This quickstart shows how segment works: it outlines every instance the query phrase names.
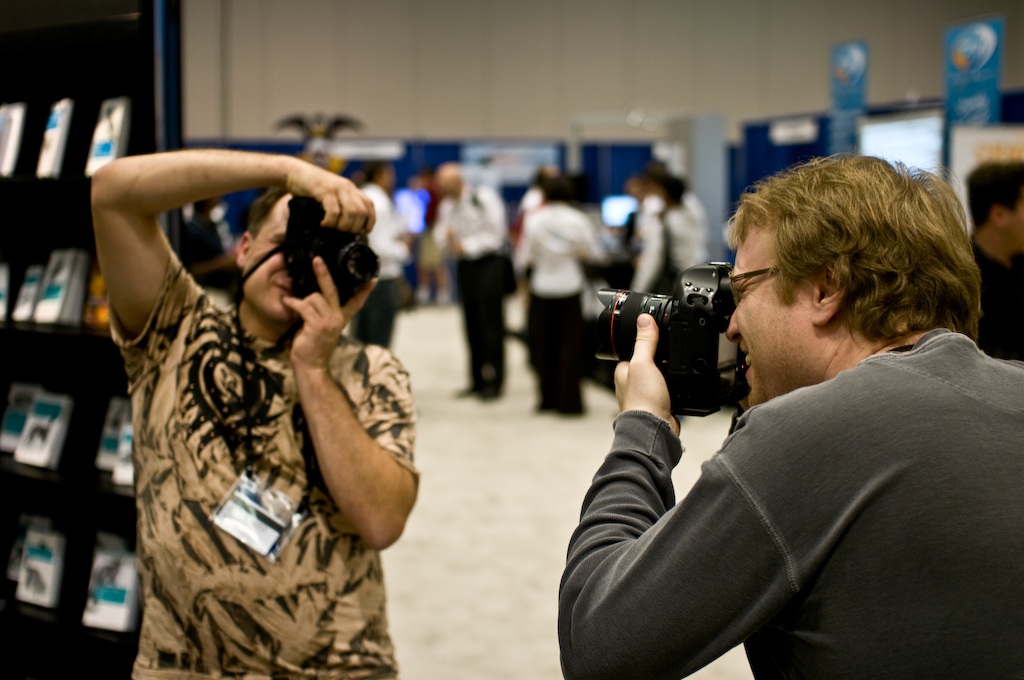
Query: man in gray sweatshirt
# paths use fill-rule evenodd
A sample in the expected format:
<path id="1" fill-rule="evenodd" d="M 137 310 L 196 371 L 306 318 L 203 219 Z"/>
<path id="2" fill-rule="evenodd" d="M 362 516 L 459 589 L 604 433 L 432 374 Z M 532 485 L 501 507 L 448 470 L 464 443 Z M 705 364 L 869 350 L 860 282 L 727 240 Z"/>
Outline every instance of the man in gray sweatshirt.
<path id="1" fill-rule="evenodd" d="M 742 641 L 756 678 L 1024 678 L 1024 363 L 989 358 L 975 346 L 980 308 L 979 278 L 959 201 L 943 180 L 871 158 L 819 159 L 767 180 L 743 196 L 729 235 L 737 254 L 733 279 L 737 305 L 727 335 L 748 354 L 749 407 L 687 496 L 676 506 L 670 472 L 683 453 L 664 380 L 653 360 L 659 332 L 651 317 L 640 315 L 634 356 L 615 371 L 620 408 L 612 448 L 584 501 L 581 522 L 571 540 L 560 592 L 558 628 L 564 676 L 570 680 L 674 680 L 694 672 Z"/>

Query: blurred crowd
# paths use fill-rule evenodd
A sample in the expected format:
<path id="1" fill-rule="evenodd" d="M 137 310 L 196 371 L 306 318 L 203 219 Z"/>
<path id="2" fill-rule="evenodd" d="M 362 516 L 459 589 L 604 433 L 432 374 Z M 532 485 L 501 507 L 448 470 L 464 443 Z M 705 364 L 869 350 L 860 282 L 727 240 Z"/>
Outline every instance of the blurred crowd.
<path id="1" fill-rule="evenodd" d="M 396 171 L 387 161 L 364 161 L 351 177 L 375 205 L 376 223 L 367 240 L 380 259 L 379 281 L 348 332 L 363 342 L 389 347 L 399 312 L 420 306 L 460 304 L 470 359 L 464 396 L 487 400 L 501 397 L 504 374 L 504 343 L 507 336 L 526 342 L 538 387 L 536 410 L 570 415 L 584 413 L 579 382 L 591 372 L 596 291 L 603 287 L 669 295 L 682 270 L 707 259 L 707 214 L 685 180 L 655 161 L 625 182 L 622 193 L 635 199 L 624 222 L 608 224 L 578 196 L 580 184 L 552 164 L 540 167 L 518 204 L 508 204 L 495 188 L 470 184 L 458 162 L 422 168 L 405 184 L 416 198 L 413 202 L 396 202 Z M 239 275 L 233 235 L 224 218 L 225 205 L 220 197 L 196 203 L 186 210 L 181 259 L 200 283 L 227 306 L 231 303 Z M 508 329 L 505 320 L 505 299 L 512 295 L 526 309 L 524 328 Z"/>

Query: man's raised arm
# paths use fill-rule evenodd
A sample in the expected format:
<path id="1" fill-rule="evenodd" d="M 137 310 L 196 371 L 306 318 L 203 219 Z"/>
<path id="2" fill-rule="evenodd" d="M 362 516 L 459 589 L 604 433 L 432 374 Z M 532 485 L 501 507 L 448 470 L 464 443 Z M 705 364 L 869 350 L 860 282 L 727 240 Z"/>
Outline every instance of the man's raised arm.
<path id="1" fill-rule="evenodd" d="M 98 260 L 108 288 L 111 308 L 127 334 L 133 336 L 141 332 L 159 294 L 170 256 L 170 247 L 157 222 L 160 213 L 200 199 L 251 188 L 283 186 L 293 194 L 317 198 L 327 213 L 322 224 L 351 232 L 373 227 L 374 215 L 372 203 L 348 180 L 293 157 L 222 150 L 186 150 L 166 153 L 122 158 L 105 166 L 92 178 L 92 210 Z"/>

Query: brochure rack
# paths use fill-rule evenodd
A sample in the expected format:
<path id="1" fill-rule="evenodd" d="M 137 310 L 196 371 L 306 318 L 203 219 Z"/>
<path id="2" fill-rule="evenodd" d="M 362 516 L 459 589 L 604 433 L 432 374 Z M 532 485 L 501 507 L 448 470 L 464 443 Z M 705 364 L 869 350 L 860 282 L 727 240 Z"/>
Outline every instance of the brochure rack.
<path id="1" fill-rule="evenodd" d="M 12 177 L 0 177 L 0 204 L 5 206 L 4 228 L 0 230 L 0 260 L 9 263 L 11 289 L 16 293 L 30 264 L 46 263 L 54 248 L 80 248 L 95 256 L 89 200 L 90 184 L 85 169 L 101 102 L 114 97 L 128 96 L 132 103 L 128 155 L 180 147 L 180 108 L 177 41 L 179 6 L 175 0 L 139 0 L 138 12 L 77 24 L 0 33 L 0 57 L 7 66 L 0 88 L 0 102 L 27 102 L 22 142 Z M 96 470 L 95 459 L 110 396 L 126 394 L 127 383 L 121 358 L 108 334 L 71 325 L 16 322 L 0 321 L 0 394 L 5 400 L 12 382 L 37 383 L 50 392 L 72 395 L 75 404 L 59 464 L 53 470 L 17 463 L 10 453 L 0 453 L 0 559 L 5 562 L 18 531 L 19 516 L 27 513 L 47 517 L 66 540 L 59 605 L 52 609 L 16 600 L 17 583 L 0 577 L 0 636 L 5 642 L 4 678 L 61 678 L 128 677 L 137 649 L 138 633 L 118 633 L 82 626 L 82 615 L 86 604 L 97 531 L 125 537 L 129 551 L 134 549 L 136 505 L 131 487 L 113 485 L 110 472 Z M 76 102 L 58 178 L 36 178 L 36 171 L 51 103 L 66 97 Z"/>

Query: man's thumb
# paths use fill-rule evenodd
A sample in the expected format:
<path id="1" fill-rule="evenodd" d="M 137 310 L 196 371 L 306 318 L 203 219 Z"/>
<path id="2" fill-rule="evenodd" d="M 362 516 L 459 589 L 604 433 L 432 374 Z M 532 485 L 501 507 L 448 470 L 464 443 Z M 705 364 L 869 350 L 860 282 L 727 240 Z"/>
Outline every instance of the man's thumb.
<path id="1" fill-rule="evenodd" d="M 658 343 L 659 335 L 658 329 L 653 317 L 648 314 L 642 314 L 637 317 L 637 330 L 636 341 L 634 349 L 634 357 L 638 355 L 653 360 Z"/>

